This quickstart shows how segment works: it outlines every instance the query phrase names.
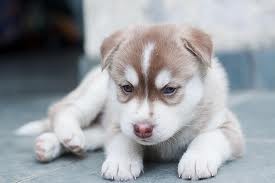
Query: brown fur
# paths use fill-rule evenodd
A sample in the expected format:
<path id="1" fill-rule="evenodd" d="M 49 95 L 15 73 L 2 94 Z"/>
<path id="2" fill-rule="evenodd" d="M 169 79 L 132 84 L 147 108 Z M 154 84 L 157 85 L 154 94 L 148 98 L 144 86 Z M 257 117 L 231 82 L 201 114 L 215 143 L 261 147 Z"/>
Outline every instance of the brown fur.
<path id="1" fill-rule="evenodd" d="M 125 94 L 122 90 L 118 95 L 118 99 L 122 102 L 127 102 L 134 97 L 141 99 L 145 97 L 148 97 L 150 101 L 160 100 L 168 105 L 173 105 L 179 103 L 184 96 L 177 94 L 183 92 L 178 92 L 171 96 L 164 96 L 159 89 L 157 89 L 154 83 L 158 73 L 163 69 L 168 69 L 172 74 L 173 81 L 172 84 L 176 87 L 185 84 L 195 71 L 199 69 L 199 62 L 196 60 L 201 60 L 203 64 L 209 65 L 210 63 L 212 52 L 212 43 L 208 35 L 196 29 L 192 28 L 178 27 L 174 25 L 154 25 L 156 26 L 145 27 L 139 27 L 135 29 L 130 28 L 123 31 L 116 32 L 104 40 L 101 48 L 101 52 L 103 60 L 102 66 L 105 67 L 109 64 L 109 70 L 110 74 L 117 84 L 121 85 L 125 84 L 125 81 L 121 81 L 124 75 L 125 67 L 129 64 L 136 70 L 139 80 L 139 85 L 135 87 L 134 92 L 130 94 Z M 155 47 L 150 58 L 150 65 L 148 75 L 143 74 L 142 67 L 141 68 L 143 48 L 150 42 L 154 43 Z M 184 30 L 181 32 L 178 30 Z"/>

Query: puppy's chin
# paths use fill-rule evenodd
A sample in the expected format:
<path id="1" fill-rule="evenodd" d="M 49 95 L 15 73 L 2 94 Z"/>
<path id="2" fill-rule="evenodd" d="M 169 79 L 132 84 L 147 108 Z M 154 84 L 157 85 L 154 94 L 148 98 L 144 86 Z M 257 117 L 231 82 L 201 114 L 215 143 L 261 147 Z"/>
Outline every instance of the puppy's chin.
<path id="1" fill-rule="evenodd" d="M 151 138 L 143 139 L 136 137 L 134 137 L 134 140 L 138 143 L 145 146 L 149 146 L 156 145 L 163 142 L 167 141 L 169 138 L 165 139 L 167 138 L 163 139 L 157 139 Z"/>
<path id="2" fill-rule="evenodd" d="M 146 139 L 139 139 L 135 138 L 134 140 L 138 143 L 145 146 L 149 146 L 158 144 L 160 142 L 156 142 L 152 140 Z"/>

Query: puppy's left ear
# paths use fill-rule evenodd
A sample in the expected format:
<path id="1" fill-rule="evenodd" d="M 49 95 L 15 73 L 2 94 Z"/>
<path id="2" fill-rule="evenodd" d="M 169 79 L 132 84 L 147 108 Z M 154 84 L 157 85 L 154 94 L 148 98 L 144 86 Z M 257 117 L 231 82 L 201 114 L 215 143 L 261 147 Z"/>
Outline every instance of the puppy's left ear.
<path id="1" fill-rule="evenodd" d="M 211 63 L 213 48 L 213 44 L 210 36 L 202 31 L 198 29 L 192 28 L 187 28 L 183 33 L 182 39 L 186 48 L 187 49 L 200 59 L 201 62 L 207 66 L 211 67 Z"/>
<path id="2" fill-rule="evenodd" d="M 100 48 L 101 56 L 101 62 L 102 70 L 104 70 L 110 64 L 115 53 L 118 49 L 123 39 L 123 32 L 124 31 L 121 30 L 117 31 L 112 34 L 104 39 L 102 43 Z"/>

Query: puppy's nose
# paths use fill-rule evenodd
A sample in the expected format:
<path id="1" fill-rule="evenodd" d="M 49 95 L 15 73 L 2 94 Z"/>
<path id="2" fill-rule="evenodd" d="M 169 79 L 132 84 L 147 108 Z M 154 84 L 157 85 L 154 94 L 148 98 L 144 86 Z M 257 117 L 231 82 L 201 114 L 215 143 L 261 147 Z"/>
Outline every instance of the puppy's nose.
<path id="1" fill-rule="evenodd" d="M 152 136 L 153 129 L 153 125 L 146 123 L 138 123 L 134 125 L 134 131 L 135 135 L 141 138 L 147 138 Z"/>

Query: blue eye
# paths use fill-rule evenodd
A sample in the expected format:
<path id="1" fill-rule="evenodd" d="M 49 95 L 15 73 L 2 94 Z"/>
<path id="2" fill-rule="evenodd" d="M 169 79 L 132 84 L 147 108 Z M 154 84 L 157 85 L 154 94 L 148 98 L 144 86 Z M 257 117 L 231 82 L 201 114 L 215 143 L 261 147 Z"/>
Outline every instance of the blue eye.
<path id="1" fill-rule="evenodd" d="M 123 85 L 122 87 L 121 85 L 122 90 L 126 93 L 130 93 L 133 92 L 133 88 L 134 89 L 132 85 Z"/>
<path id="2" fill-rule="evenodd" d="M 175 93 L 176 89 L 177 88 L 166 86 L 161 90 L 164 95 L 171 95 Z"/>

